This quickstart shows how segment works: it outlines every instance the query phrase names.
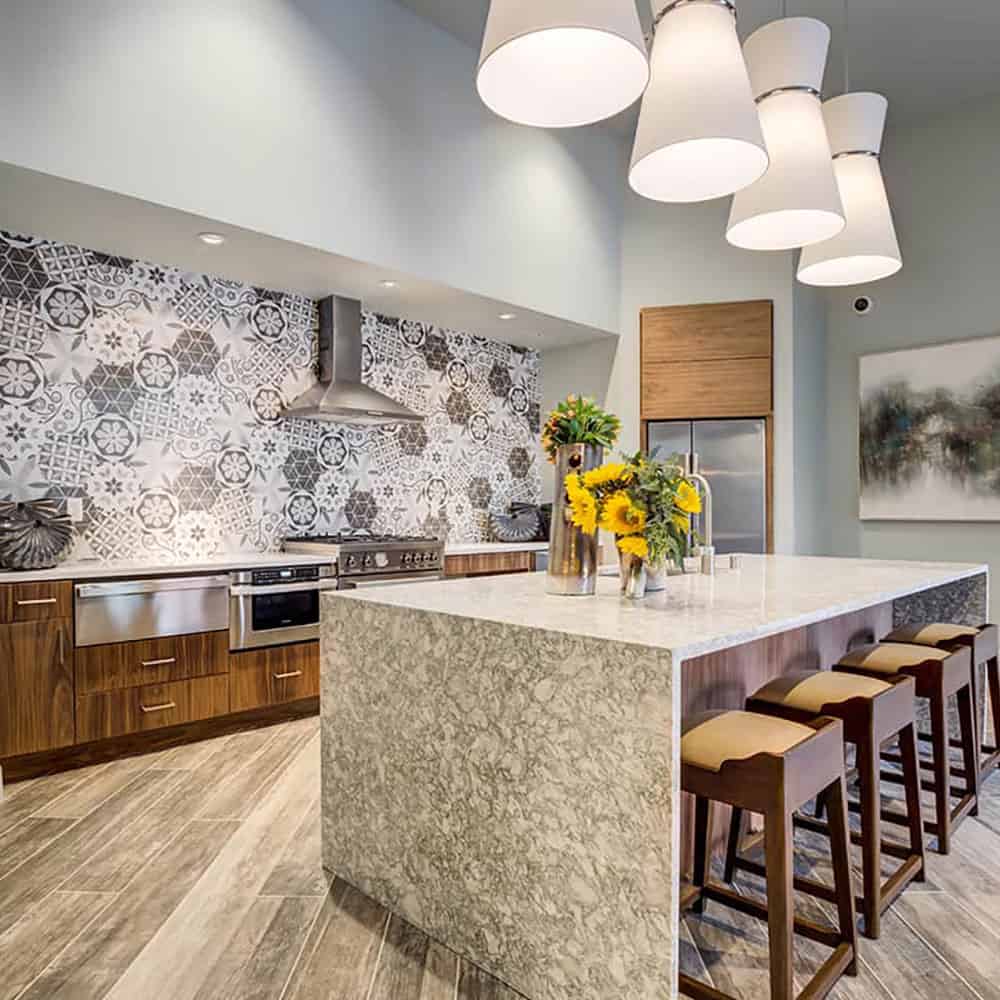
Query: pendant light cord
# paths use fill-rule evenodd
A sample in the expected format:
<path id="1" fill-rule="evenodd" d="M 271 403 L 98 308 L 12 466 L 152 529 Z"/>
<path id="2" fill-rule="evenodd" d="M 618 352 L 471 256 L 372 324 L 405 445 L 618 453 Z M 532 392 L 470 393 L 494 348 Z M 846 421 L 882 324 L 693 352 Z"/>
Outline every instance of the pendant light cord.
<path id="1" fill-rule="evenodd" d="M 850 93 L 850 31 L 849 0 L 844 0 L 844 93 Z"/>

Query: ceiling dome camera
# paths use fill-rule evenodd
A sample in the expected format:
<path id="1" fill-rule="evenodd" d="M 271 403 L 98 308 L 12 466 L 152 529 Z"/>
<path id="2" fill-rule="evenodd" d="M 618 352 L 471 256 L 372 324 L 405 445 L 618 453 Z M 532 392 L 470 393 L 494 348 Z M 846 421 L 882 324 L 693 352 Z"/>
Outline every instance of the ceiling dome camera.
<path id="1" fill-rule="evenodd" d="M 874 303 L 873 299 L 867 296 L 859 296 L 854 299 L 853 304 L 853 309 L 856 314 L 861 315 L 868 315 L 874 310 Z"/>

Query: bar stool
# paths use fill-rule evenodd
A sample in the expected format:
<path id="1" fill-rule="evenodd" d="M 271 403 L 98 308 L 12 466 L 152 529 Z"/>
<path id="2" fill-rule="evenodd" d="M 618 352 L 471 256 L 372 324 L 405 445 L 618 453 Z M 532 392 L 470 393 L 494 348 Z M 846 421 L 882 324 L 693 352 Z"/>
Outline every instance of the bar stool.
<path id="1" fill-rule="evenodd" d="M 880 916 L 915 878 L 923 881 L 925 865 L 915 721 L 915 682 L 911 677 L 899 675 L 884 680 L 830 671 L 802 671 L 790 673 L 770 682 L 746 699 L 746 710 L 805 724 L 820 716 L 834 717 L 842 721 L 845 741 L 856 745 L 860 792 L 861 834 L 851 838 L 863 848 L 863 895 L 858 901 L 863 910 L 865 934 L 873 939 L 880 936 Z M 910 846 L 882 842 L 879 770 L 880 750 L 885 743 L 898 737 L 902 751 Z M 726 863 L 726 880 L 730 882 L 735 868 L 761 874 L 761 866 L 738 856 L 742 810 L 733 809 Z M 794 887 L 832 903 L 836 900 L 832 888 L 812 879 L 797 876 Z M 881 878 L 881 852 L 900 858 L 903 862 L 883 884 Z M 796 825 L 829 836 L 829 824 L 803 816 L 796 816 Z"/>
<path id="2" fill-rule="evenodd" d="M 899 675 L 913 676 L 916 683 L 916 697 L 929 700 L 934 782 L 923 787 L 934 792 L 936 821 L 925 823 L 925 830 L 938 838 L 938 850 L 943 854 L 949 854 L 952 834 L 965 817 L 978 811 L 979 774 L 976 757 L 971 684 L 971 650 L 967 647 L 951 651 L 910 644 L 883 643 L 860 646 L 848 652 L 833 670 L 883 679 Z M 960 722 L 960 741 L 965 768 L 965 788 L 951 789 L 949 769 L 949 738 L 946 716 L 947 701 L 953 694 L 957 698 Z M 907 818 L 896 812 L 882 810 L 882 820 L 899 825 L 907 825 Z M 902 779 L 888 771 L 880 776 L 885 780 L 900 783 Z M 960 800 L 953 809 L 950 800 L 953 795 Z"/>
<path id="3" fill-rule="evenodd" d="M 980 783 L 1000 764 L 1000 664 L 998 660 L 998 627 L 992 623 L 977 627 L 943 623 L 918 623 L 897 628 L 882 641 L 920 645 L 949 651 L 968 646 L 972 652 L 971 658 L 974 713 L 977 741 L 977 758 L 980 762 Z M 988 697 L 993 727 L 993 745 L 985 744 L 980 729 L 980 704 L 984 709 Z M 980 702 L 979 681 L 979 667 L 985 665 L 986 689 Z M 961 749 L 961 740 L 951 738 L 949 746 Z M 918 733 L 918 738 L 926 742 L 931 742 L 931 734 Z M 953 774 L 962 777 L 961 773 L 953 769 Z"/>
<path id="4" fill-rule="evenodd" d="M 797 932 L 834 950 L 799 996 L 824 998 L 843 974 L 857 975 L 857 940 L 854 899 L 850 871 L 842 722 L 831 718 L 813 719 L 807 725 L 741 711 L 704 712 L 685 720 L 681 744 L 681 787 L 696 796 L 694 884 L 682 893 L 681 912 L 691 908 L 700 913 L 709 899 L 768 923 L 771 1000 L 793 1000 L 793 934 Z M 708 880 L 709 805 L 713 801 L 763 814 L 765 823 L 767 899 L 765 904 Z M 828 800 L 838 924 L 837 930 L 795 916 L 793 886 L 793 814 L 797 808 L 820 793 Z M 734 1000 L 688 976 L 679 974 L 679 993 L 697 1000 Z"/>

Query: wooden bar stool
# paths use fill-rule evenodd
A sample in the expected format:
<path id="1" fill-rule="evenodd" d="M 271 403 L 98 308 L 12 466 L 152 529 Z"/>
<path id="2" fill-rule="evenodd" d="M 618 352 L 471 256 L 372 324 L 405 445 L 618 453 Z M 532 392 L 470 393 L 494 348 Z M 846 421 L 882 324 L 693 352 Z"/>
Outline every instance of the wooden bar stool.
<path id="1" fill-rule="evenodd" d="M 971 659 L 974 713 L 977 742 L 977 758 L 980 762 L 980 783 L 984 780 L 1000 762 L 1000 664 L 998 660 L 998 627 L 992 623 L 977 627 L 942 623 L 918 623 L 897 628 L 882 641 L 921 645 L 948 651 L 965 647 L 971 648 Z M 988 699 L 992 720 L 993 744 L 984 743 L 979 722 Z M 979 695 L 979 667 L 985 665 L 986 690 Z M 918 739 L 931 743 L 931 734 L 918 733 Z M 950 746 L 961 749 L 960 739 L 950 739 Z M 961 777 L 962 773 L 953 769 L 952 774 Z"/>
<path id="2" fill-rule="evenodd" d="M 923 879 L 925 864 L 915 721 L 915 682 L 911 677 L 900 675 L 882 679 L 829 671 L 802 671 L 787 674 L 772 681 L 747 698 L 746 710 L 806 724 L 820 716 L 830 716 L 842 721 L 845 741 L 856 746 L 860 793 L 861 834 L 851 838 L 863 848 L 863 895 L 860 900 L 867 937 L 880 937 L 880 916 L 914 879 Z M 898 738 L 901 745 L 910 837 L 910 846 L 882 842 L 880 784 L 880 754 L 883 744 Z M 740 857 L 738 851 L 743 810 L 734 809 L 727 852 L 726 881 L 731 881 L 735 868 L 761 874 L 761 866 Z M 828 885 L 798 876 L 794 887 L 832 903 L 836 894 Z M 903 862 L 883 884 L 881 878 L 881 858 L 883 850 Z M 795 824 L 829 836 L 829 824 L 797 815 Z"/>
<path id="3" fill-rule="evenodd" d="M 951 651 L 910 644 L 882 643 L 860 646 L 848 652 L 833 670 L 883 679 L 899 675 L 912 676 L 916 683 L 916 697 L 929 700 L 934 782 L 922 786 L 934 792 L 936 821 L 925 823 L 925 831 L 937 836 L 940 854 L 950 853 L 951 835 L 968 814 L 978 812 L 979 772 L 977 768 L 970 668 L 971 650 L 967 647 Z M 957 698 L 960 723 L 960 741 L 965 768 L 965 788 L 951 789 L 949 767 L 949 737 L 946 715 L 947 701 L 953 694 Z M 906 826 L 909 819 L 897 812 L 882 810 L 882 820 Z M 902 778 L 890 772 L 882 772 L 882 779 L 902 784 Z M 955 808 L 950 807 L 952 795 L 959 799 Z"/>
<path id="4" fill-rule="evenodd" d="M 843 748 L 843 727 L 839 719 L 821 718 L 802 724 L 741 711 L 704 712 L 685 720 L 681 744 L 681 781 L 683 790 L 696 795 L 694 885 L 682 893 L 681 910 L 702 911 L 708 899 L 768 922 L 771 1000 L 793 1000 L 793 934 L 797 932 L 834 950 L 799 996 L 813 1000 L 825 997 L 844 973 L 856 975 L 857 948 L 854 897 L 851 885 Z M 820 794 L 826 794 L 829 810 L 838 930 L 794 916 L 793 883 L 793 814 L 802 804 Z M 763 814 L 765 825 L 767 900 L 765 904 L 709 880 L 709 806 L 712 801 Z M 680 973 L 679 993 L 697 1000 L 734 1000 L 713 988 Z"/>

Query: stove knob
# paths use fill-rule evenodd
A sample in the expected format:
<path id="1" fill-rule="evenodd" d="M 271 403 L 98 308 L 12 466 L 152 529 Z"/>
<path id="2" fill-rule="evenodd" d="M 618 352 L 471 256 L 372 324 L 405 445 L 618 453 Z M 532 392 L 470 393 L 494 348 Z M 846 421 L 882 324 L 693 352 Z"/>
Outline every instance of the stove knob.
<path id="1" fill-rule="evenodd" d="M 363 560 L 363 566 L 366 568 L 370 568 L 373 564 L 373 558 L 371 554 L 365 554 Z"/>
<path id="2" fill-rule="evenodd" d="M 378 568 L 383 569 L 387 567 L 389 562 L 388 556 L 384 551 L 376 553 L 374 558 L 375 564 Z"/>
<path id="3" fill-rule="evenodd" d="M 413 558 L 413 554 L 409 552 L 405 552 L 402 557 L 402 565 L 407 568 L 412 564 Z"/>
<path id="4" fill-rule="evenodd" d="M 355 555 L 348 555 L 346 560 L 346 564 L 348 568 L 354 568 L 357 564 L 357 560 Z"/>
<path id="5" fill-rule="evenodd" d="M 423 560 L 424 564 L 428 564 L 431 560 L 432 556 L 430 552 L 425 552 L 423 555 Z"/>

